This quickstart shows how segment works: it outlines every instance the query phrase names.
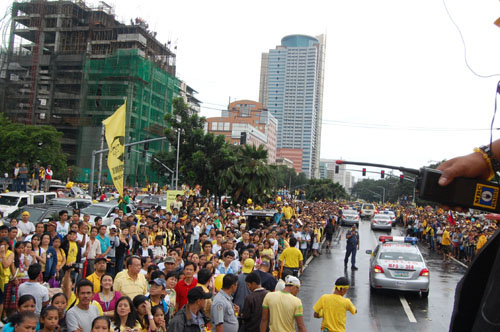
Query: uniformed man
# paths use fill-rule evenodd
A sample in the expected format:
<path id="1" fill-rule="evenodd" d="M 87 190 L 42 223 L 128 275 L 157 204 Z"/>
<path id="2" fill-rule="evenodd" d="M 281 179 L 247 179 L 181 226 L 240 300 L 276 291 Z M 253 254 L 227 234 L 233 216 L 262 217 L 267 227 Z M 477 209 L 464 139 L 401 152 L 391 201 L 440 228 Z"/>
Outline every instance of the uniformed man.
<path id="1" fill-rule="evenodd" d="M 353 225 L 346 235 L 347 243 L 346 248 L 346 252 L 344 262 L 344 266 L 346 270 L 348 268 L 347 267 L 349 256 L 351 256 L 351 269 L 354 270 L 358 270 L 358 269 L 355 264 L 356 260 L 356 253 L 358 249 L 359 251 L 359 235 L 356 228 L 356 225 Z"/>
<path id="2" fill-rule="evenodd" d="M 232 296 L 236 291 L 238 284 L 238 279 L 237 275 L 231 274 L 226 274 L 223 279 L 223 283 L 222 288 L 219 293 L 217 293 L 213 299 L 211 309 L 212 331 L 215 332 L 238 332 L 239 326 L 237 315 L 239 311 L 239 307 L 232 302 Z"/>

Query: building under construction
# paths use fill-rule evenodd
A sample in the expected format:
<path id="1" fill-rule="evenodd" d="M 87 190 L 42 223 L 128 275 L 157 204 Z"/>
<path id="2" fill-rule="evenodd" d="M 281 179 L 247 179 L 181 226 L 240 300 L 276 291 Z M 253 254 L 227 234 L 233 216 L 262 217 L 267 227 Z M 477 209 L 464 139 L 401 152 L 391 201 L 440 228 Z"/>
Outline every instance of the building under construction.
<path id="1" fill-rule="evenodd" d="M 88 173 L 91 151 L 101 147 L 101 121 L 112 113 L 127 100 L 127 111 L 126 142 L 131 142 L 161 136 L 165 128 L 164 114 L 171 111 L 171 100 L 178 92 L 180 82 L 175 78 L 176 58 L 168 43 L 159 42 L 144 20 L 137 18 L 126 24 L 120 22 L 115 18 L 112 7 L 103 2 L 94 7 L 82 1 L 52 1 L 33 0 L 13 2 L 11 9 L 10 32 L 7 53 L 2 62 L 1 69 L 4 97 L 0 106 L 2 111 L 15 122 L 39 125 L 52 125 L 64 134 L 62 142 L 63 149 L 68 155 L 68 164 L 80 166 Z M 142 147 L 138 147 L 126 155 L 126 180 L 128 185 L 143 185 L 146 181 L 157 182 L 157 178 L 147 169 L 148 158 L 143 158 Z M 149 145 L 148 155 L 166 148 L 166 142 Z"/>

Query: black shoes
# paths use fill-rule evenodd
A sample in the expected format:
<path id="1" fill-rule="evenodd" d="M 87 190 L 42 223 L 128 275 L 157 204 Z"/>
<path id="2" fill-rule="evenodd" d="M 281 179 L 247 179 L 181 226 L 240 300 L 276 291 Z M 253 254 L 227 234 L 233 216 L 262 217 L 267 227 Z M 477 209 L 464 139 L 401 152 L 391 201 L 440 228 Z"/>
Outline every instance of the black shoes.
<path id="1" fill-rule="evenodd" d="M 355 266 L 352 266 L 351 269 L 353 270 L 357 270 L 359 269 Z"/>

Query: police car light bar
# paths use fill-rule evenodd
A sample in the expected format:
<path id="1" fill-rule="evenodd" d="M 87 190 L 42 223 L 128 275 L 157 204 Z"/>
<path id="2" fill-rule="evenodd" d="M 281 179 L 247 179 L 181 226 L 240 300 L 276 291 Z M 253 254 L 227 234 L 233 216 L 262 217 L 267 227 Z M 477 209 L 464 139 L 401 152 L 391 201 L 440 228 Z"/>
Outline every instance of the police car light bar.
<path id="1" fill-rule="evenodd" d="M 379 238 L 379 242 L 385 243 L 388 242 L 399 242 L 415 244 L 419 241 L 418 240 L 416 237 L 411 237 L 391 236 L 380 236 Z"/>

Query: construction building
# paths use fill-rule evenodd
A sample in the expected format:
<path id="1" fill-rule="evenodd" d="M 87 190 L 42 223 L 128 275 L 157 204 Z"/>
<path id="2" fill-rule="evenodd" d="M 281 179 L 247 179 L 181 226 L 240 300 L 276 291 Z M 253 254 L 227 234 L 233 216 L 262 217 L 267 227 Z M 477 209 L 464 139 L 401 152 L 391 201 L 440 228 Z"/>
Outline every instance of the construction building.
<path id="1" fill-rule="evenodd" d="M 1 66 L 2 87 L 0 110 L 15 122 L 37 125 L 51 125 L 64 134 L 62 141 L 63 151 L 68 154 L 68 164 L 80 166 L 88 175 L 92 150 L 101 148 L 102 120 L 110 115 L 127 100 L 126 143 L 162 136 L 165 128 L 164 115 L 171 110 L 172 98 L 178 94 L 179 82 L 175 77 L 176 56 L 170 47 L 170 43 L 162 43 L 156 39 L 156 33 L 148 29 L 148 24 L 139 17 L 127 24 L 117 21 L 112 7 L 101 1 L 95 8 L 82 1 L 52 1 L 32 0 L 13 2 L 7 54 Z M 148 182 L 158 182 L 156 175 L 150 172 L 147 167 L 151 154 L 167 148 L 166 143 L 151 143 L 144 159 L 141 145 L 125 155 L 125 177 L 127 185 L 142 185 Z"/>
<path id="2" fill-rule="evenodd" d="M 207 118 L 206 127 L 207 131 L 216 135 L 225 135 L 226 141 L 232 144 L 249 144 L 257 146 L 265 145 L 264 146 L 268 152 L 268 164 L 275 164 L 276 160 L 277 142 L 277 127 L 278 123 L 275 117 L 259 103 L 251 100 L 239 100 L 229 104 L 228 109 L 221 112 L 221 117 L 215 117 Z"/>

